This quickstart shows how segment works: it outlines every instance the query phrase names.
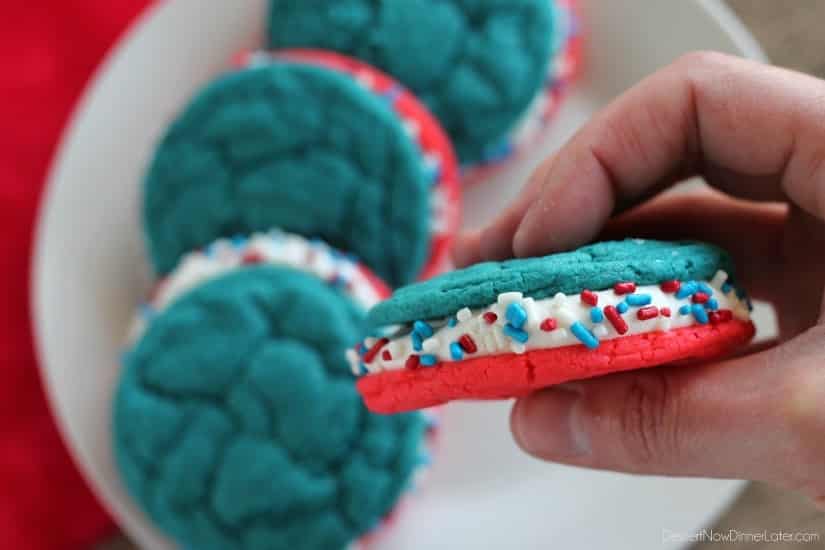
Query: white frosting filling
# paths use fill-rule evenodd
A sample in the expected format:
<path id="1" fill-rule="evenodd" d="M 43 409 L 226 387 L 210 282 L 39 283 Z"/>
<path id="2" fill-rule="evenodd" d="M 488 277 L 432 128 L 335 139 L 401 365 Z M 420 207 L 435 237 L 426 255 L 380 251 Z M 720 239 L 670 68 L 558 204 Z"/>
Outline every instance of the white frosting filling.
<path id="1" fill-rule="evenodd" d="M 273 230 L 267 233 L 254 234 L 250 238 L 224 239 L 218 240 L 204 250 L 192 252 L 184 256 L 174 271 L 157 285 L 150 300 L 141 306 L 129 332 L 129 342 L 135 342 L 143 332 L 148 321 L 188 291 L 210 280 L 245 266 L 257 264 L 266 264 L 286 266 L 312 274 L 341 288 L 366 309 L 376 304 L 382 297 L 383 290 L 367 277 L 357 262 L 319 241 L 310 241 L 298 235 Z"/>
<path id="2" fill-rule="evenodd" d="M 593 292 L 597 300 L 596 306 L 586 303 L 581 294 L 567 295 L 559 293 L 550 298 L 536 300 L 516 292 L 500 293 L 496 303 L 482 309 L 461 309 L 451 318 L 428 322 L 417 334 L 413 324 L 401 328 L 378 350 L 366 356 L 364 352 L 374 347 L 379 340 L 369 337 L 360 345 L 361 352 L 349 350 L 347 355 L 355 375 L 405 368 L 408 357 L 418 355 L 421 366 L 504 353 L 523 353 L 530 350 L 552 348 L 587 343 L 574 333 L 586 330 L 585 339 L 605 340 L 644 333 L 667 330 L 730 319 L 749 320 L 749 301 L 744 295 L 738 296 L 735 288 L 726 284 L 727 274 L 720 270 L 710 281 L 682 283 L 682 293 L 663 290 L 659 285 L 638 286 L 632 293 L 619 293 L 613 288 Z M 626 327 L 621 333 L 605 313 L 607 306 L 618 307 L 624 302 L 628 309 L 620 315 Z M 519 328 L 508 321 L 508 309 L 511 304 L 517 304 L 526 317 Z M 684 295 L 690 287 L 706 295 L 707 302 L 694 303 L 693 293 Z M 461 347 L 460 340 L 466 334 L 472 341 L 476 350 L 470 351 Z M 432 336 L 426 336 L 428 325 L 433 331 Z M 491 324 L 488 320 L 494 315 L 495 319 Z M 421 342 L 416 350 L 416 341 Z"/>

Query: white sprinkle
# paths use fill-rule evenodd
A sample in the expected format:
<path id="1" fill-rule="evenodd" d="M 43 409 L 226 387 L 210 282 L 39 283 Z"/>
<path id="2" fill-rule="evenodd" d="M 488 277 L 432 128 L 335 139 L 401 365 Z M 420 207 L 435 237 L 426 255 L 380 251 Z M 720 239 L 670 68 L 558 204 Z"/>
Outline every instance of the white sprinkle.
<path id="1" fill-rule="evenodd" d="M 562 306 L 562 307 L 557 308 L 556 315 L 557 320 L 561 322 L 563 325 L 568 326 L 572 325 L 577 319 L 567 307 Z"/>
<path id="2" fill-rule="evenodd" d="M 457 312 L 456 317 L 459 322 L 464 322 L 468 320 L 472 317 L 472 313 L 470 309 L 466 307 L 464 307 Z"/>
<path id="3" fill-rule="evenodd" d="M 417 138 L 420 132 L 420 128 L 417 122 L 411 119 L 409 120 L 405 120 L 403 124 L 406 131 L 412 138 Z"/>
<path id="4" fill-rule="evenodd" d="M 359 356 L 355 350 L 351 349 L 347 349 L 345 353 L 346 359 L 350 365 L 351 370 L 354 375 L 359 376 L 360 372 L 359 364 L 360 360 Z"/>
<path id="5" fill-rule="evenodd" d="M 430 337 L 423 341 L 422 346 L 423 350 L 428 353 L 432 353 L 437 352 L 440 343 L 438 337 Z"/>
<path id="6" fill-rule="evenodd" d="M 525 344 L 519 342 L 513 341 L 511 343 L 511 349 L 514 353 L 521 354 L 525 352 L 526 348 Z"/>
<path id="7" fill-rule="evenodd" d="M 723 270 L 718 270 L 710 282 L 710 286 L 715 288 L 720 289 L 722 285 L 726 282 L 728 278 L 728 274 Z"/>
<path id="8" fill-rule="evenodd" d="M 424 156 L 424 163 L 426 167 L 430 170 L 436 170 L 441 164 L 441 159 L 437 154 L 433 153 L 426 153 Z"/>
<path id="9" fill-rule="evenodd" d="M 523 294 L 519 292 L 506 292 L 498 295 L 497 303 L 505 307 L 509 305 L 514 302 L 519 301 L 523 299 Z"/>
<path id="10" fill-rule="evenodd" d="M 605 323 L 601 323 L 596 325 L 595 325 L 592 330 L 593 334 L 598 337 L 603 337 L 607 336 L 608 332 L 607 327 L 603 324 Z"/>

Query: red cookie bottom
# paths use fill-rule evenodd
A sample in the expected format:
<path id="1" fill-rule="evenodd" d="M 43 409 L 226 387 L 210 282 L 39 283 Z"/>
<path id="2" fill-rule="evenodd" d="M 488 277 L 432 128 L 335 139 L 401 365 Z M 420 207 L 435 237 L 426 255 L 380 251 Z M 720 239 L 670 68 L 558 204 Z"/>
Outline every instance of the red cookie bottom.
<path id="1" fill-rule="evenodd" d="M 661 332 L 652 332 L 602 341 L 597 349 L 591 350 L 582 345 L 576 345 L 483 357 L 454 362 L 440 363 L 432 367 L 421 367 L 414 370 L 395 370 L 364 376 L 358 380 L 357 387 L 367 407 L 375 413 L 396 413 L 428 407 L 459 399 L 499 399 L 517 397 L 537 389 L 573 380 L 589 378 L 615 372 L 651 367 L 688 359 L 707 359 L 720 356 L 748 342 L 754 336 L 755 328 L 752 322 L 734 320 L 717 324 L 697 325 Z"/>

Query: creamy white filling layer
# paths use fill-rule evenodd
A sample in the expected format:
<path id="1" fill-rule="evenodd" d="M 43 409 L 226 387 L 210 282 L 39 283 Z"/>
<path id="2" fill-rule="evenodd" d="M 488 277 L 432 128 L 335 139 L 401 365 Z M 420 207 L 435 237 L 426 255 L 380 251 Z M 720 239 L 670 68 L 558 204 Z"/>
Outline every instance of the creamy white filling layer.
<path id="1" fill-rule="evenodd" d="M 404 326 L 385 339 L 367 338 L 356 350 L 348 350 L 348 358 L 355 374 L 365 374 L 416 366 L 426 367 L 439 363 L 510 352 L 514 353 L 580 344 L 594 349 L 601 340 L 735 319 L 748 320 L 750 316 L 748 299 L 726 282 L 727 274 L 721 270 L 709 281 L 680 282 L 678 290 L 669 285 L 647 285 L 636 287 L 630 293 L 628 286 L 572 295 L 558 294 L 550 298 L 536 300 L 516 292 L 502 293 L 494 304 L 482 309 L 461 309 L 454 317 Z M 412 365 L 408 364 L 411 356 L 417 356 Z"/>
<path id="2" fill-rule="evenodd" d="M 142 335 L 146 325 L 151 319 L 188 291 L 210 280 L 245 266 L 264 264 L 284 266 L 313 274 L 335 286 L 339 286 L 367 310 L 382 298 L 381 292 L 355 261 L 321 242 L 308 240 L 300 236 L 275 230 L 265 233 L 255 234 L 248 238 L 220 239 L 202 251 L 192 252 L 183 257 L 177 268 L 157 285 L 150 300 L 141 306 L 129 332 L 129 341 L 134 342 Z"/>

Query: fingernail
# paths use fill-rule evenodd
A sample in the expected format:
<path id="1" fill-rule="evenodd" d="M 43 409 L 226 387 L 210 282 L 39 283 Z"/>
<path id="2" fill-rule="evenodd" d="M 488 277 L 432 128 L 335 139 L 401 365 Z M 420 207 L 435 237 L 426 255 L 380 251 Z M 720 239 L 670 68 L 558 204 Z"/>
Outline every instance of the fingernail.
<path id="1" fill-rule="evenodd" d="M 576 410 L 581 398 L 581 393 L 567 388 L 556 387 L 529 395 L 518 402 L 513 412 L 513 430 L 515 439 L 521 448 L 531 455 L 547 459 L 561 459 L 575 457 L 590 453 L 590 446 L 588 436 L 581 428 Z"/>

